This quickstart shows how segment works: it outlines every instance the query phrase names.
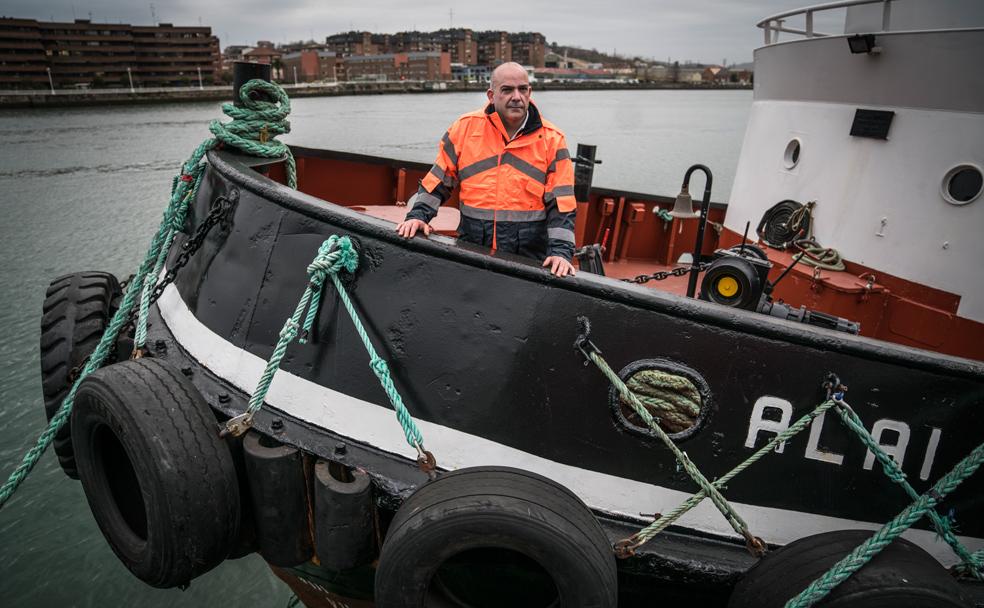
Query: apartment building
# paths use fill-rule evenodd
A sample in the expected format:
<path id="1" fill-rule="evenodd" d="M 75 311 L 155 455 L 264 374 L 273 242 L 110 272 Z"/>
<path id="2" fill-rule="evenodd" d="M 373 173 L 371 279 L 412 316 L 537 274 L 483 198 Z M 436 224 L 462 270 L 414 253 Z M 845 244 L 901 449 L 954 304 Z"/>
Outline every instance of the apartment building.
<path id="1" fill-rule="evenodd" d="M 212 35 L 210 27 L 185 27 L 164 23 L 154 26 L 134 26 L 126 24 L 104 24 L 78 19 L 73 22 L 41 22 L 29 19 L 0 18 L 0 88 L 85 87 L 128 87 L 132 79 L 134 86 L 197 86 L 200 77 L 203 84 L 211 84 L 221 65 L 218 39 Z"/>

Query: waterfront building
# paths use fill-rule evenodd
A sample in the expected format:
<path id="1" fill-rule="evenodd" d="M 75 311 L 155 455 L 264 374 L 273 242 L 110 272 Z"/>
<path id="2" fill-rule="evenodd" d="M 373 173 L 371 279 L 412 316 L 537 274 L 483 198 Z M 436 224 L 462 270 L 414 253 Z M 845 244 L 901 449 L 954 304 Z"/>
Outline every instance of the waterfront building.
<path id="1" fill-rule="evenodd" d="M 0 18 L 0 89 L 58 87 L 129 87 L 131 78 L 135 86 L 195 86 L 200 81 L 210 85 L 221 67 L 218 40 L 207 26 L 187 27 L 164 23 L 153 26 L 93 23 L 86 19 L 78 19 L 73 22 L 41 22 L 31 19 Z"/>
<path id="2" fill-rule="evenodd" d="M 512 46 L 509 40 L 509 34 L 504 31 L 486 31 L 477 33 L 478 51 L 478 64 L 493 66 L 506 62 L 512 61 Z"/>
<path id="3" fill-rule="evenodd" d="M 371 55 L 355 55 L 344 58 L 348 81 L 363 81 L 438 80 L 449 80 L 451 76 L 450 56 L 447 52 L 427 51 L 426 52 L 394 53 Z"/>
<path id="4" fill-rule="evenodd" d="M 523 32 L 517 33 L 509 34 L 508 39 L 512 47 L 512 60 L 522 64 L 531 66 L 535 68 L 540 68 L 545 67 L 545 61 L 546 39 L 542 34 L 535 32 Z"/>
<path id="5" fill-rule="evenodd" d="M 515 61 L 535 67 L 543 67 L 546 48 L 546 38 L 538 32 L 511 33 L 503 31 L 491 31 L 475 32 L 468 28 L 449 28 L 431 32 L 405 31 L 392 34 L 378 34 L 365 31 L 351 31 L 327 36 L 325 45 L 327 50 L 347 56 L 440 52 L 449 54 L 450 62 L 467 66 L 495 66 L 506 61 Z"/>
<path id="6" fill-rule="evenodd" d="M 388 35 L 373 34 L 367 31 L 351 31 L 326 37 L 326 50 L 345 55 L 377 55 L 388 51 Z"/>
<path id="7" fill-rule="evenodd" d="M 478 44 L 471 29 L 463 28 L 444 29 L 434 32 L 430 35 L 439 43 L 440 49 L 434 49 L 449 52 L 451 62 L 468 66 L 476 65 L 478 58 Z"/>
<path id="8" fill-rule="evenodd" d="M 341 54 L 315 47 L 303 49 L 283 55 L 281 59 L 281 63 L 283 70 L 283 80 L 288 83 L 305 83 L 321 81 L 347 81 L 347 72 L 344 58 Z"/>
<path id="9" fill-rule="evenodd" d="M 451 63 L 452 80 L 467 82 L 476 82 L 481 83 L 490 81 L 492 68 L 488 66 L 478 65 L 467 65 L 459 63 Z"/>
<path id="10" fill-rule="evenodd" d="M 230 45 L 225 48 L 222 54 L 223 65 L 225 69 L 229 69 L 233 62 L 244 61 L 244 53 L 253 47 L 243 45 Z"/>

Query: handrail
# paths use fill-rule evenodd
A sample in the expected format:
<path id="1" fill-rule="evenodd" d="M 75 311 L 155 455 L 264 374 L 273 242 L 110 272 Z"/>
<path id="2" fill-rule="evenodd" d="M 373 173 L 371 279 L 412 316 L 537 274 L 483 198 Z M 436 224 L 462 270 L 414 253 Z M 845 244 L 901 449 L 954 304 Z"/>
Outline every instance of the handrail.
<path id="1" fill-rule="evenodd" d="M 841 8 L 879 3 L 883 4 L 882 23 L 882 31 L 888 31 L 890 24 L 892 0 L 840 0 L 838 1 L 795 9 L 776 14 L 766 18 L 755 25 L 764 30 L 764 45 L 770 45 L 776 43 L 780 32 L 797 34 L 810 38 L 828 36 L 833 35 L 814 31 L 814 13 Z M 793 16 L 805 15 L 805 30 L 784 27 L 783 22 Z"/>
<path id="2" fill-rule="evenodd" d="M 857 5 L 872 4 L 882 2 L 888 4 L 893 0 L 840 0 L 838 1 L 815 5 L 802 8 L 794 9 L 773 15 L 765 18 L 756 24 L 757 27 L 765 27 L 767 23 L 806 13 L 812 13 Z"/>

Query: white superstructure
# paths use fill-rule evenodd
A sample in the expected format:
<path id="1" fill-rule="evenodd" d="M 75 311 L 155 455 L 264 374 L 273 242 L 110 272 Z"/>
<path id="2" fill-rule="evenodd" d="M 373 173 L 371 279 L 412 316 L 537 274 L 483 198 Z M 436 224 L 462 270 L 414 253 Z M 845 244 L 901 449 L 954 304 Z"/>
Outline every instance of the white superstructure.
<path id="1" fill-rule="evenodd" d="M 847 260 L 914 282 L 960 295 L 959 316 L 984 322 L 984 197 L 979 186 L 984 163 L 984 2 L 977 0 L 855 0 L 811 7 L 769 17 L 759 24 L 765 34 L 765 45 L 755 51 L 754 100 L 726 218 L 727 228 L 740 234 L 749 220 L 755 228 L 765 211 L 781 200 L 816 201 L 814 235 L 822 245 L 838 249 Z M 857 110 L 880 110 L 894 113 L 885 139 L 851 135 Z M 821 33 L 819 26 L 838 14 L 844 29 L 836 34 Z"/>

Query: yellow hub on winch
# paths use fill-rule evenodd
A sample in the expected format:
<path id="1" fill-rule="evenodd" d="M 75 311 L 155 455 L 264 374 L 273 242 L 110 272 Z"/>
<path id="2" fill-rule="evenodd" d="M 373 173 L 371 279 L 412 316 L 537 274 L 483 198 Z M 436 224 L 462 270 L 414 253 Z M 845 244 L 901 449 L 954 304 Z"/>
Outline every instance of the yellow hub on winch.
<path id="1" fill-rule="evenodd" d="M 738 282 L 734 277 L 728 276 L 723 276 L 716 284 L 716 289 L 721 296 L 728 298 L 734 297 L 739 291 L 740 287 Z"/>

